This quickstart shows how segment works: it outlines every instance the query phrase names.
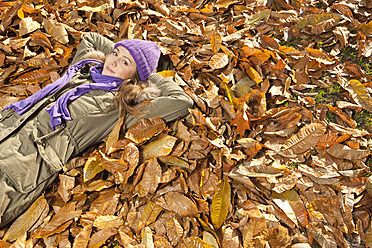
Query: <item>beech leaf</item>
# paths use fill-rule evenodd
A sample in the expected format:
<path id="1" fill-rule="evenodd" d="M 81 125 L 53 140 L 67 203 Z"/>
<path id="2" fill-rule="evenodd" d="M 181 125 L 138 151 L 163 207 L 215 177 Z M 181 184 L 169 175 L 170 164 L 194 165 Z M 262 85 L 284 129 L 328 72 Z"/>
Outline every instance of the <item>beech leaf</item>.
<path id="1" fill-rule="evenodd" d="M 296 154 L 300 154 L 304 152 L 318 143 L 318 142 L 325 132 L 326 128 L 323 124 L 319 123 L 313 123 L 302 128 L 294 135 L 285 142 L 282 147 L 280 151 L 280 154 L 285 156 L 288 155 Z"/>
<path id="2" fill-rule="evenodd" d="M 44 196 L 42 195 L 21 215 L 15 220 L 11 226 L 10 226 L 5 234 L 4 239 L 6 241 L 12 242 L 16 240 L 28 231 L 35 223 L 39 218 L 44 211 L 44 209 L 48 207 L 47 202 Z"/>
<path id="3" fill-rule="evenodd" d="M 117 234 L 118 232 L 116 228 L 108 228 L 99 231 L 93 234 L 90 238 L 88 248 L 98 248 L 106 242 L 106 240 L 113 236 Z"/>
<path id="4" fill-rule="evenodd" d="M 194 202 L 193 202 L 187 197 L 179 193 L 175 192 L 169 192 L 164 196 L 166 202 L 171 210 L 178 214 L 178 215 L 182 217 L 189 216 L 198 216 L 198 211 L 197 207 Z"/>
<path id="5" fill-rule="evenodd" d="M 216 229 L 220 228 L 221 226 L 224 222 L 228 214 L 230 205 L 231 192 L 231 188 L 229 183 L 225 178 L 220 184 L 214 195 L 212 202 L 211 209 L 211 217 L 213 224 Z"/>
<path id="6" fill-rule="evenodd" d="M 90 180 L 96 176 L 99 173 L 104 170 L 101 163 L 101 156 L 99 152 L 95 152 L 89 157 L 85 165 L 84 166 L 84 180 L 85 182 Z"/>
<path id="7" fill-rule="evenodd" d="M 156 157 L 167 156 L 172 150 L 177 140 L 178 139 L 174 137 L 169 135 L 163 135 L 155 140 L 143 146 L 143 156 L 145 160 Z"/>
<path id="8" fill-rule="evenodd" d="M 343 159 L 354 160 L 358 160 L 362 159 L 366 157 L 370 154 L 370 151 L 368 150 L 355 149 L 351 148 L 348 146 L 340 144 L 334 144 L 334 145 L 326 150 L 327 152 L 328 153 L 334 157 Z"/>
<path id="9" fill-rule="evenodd" d="M 131 140 L 137 144 L 141 144 L 145 142 L 163 131 L 166 127 L 166 125 L 164 121 L 159 117 L 154 117 L 152 118 L 139 120 L 136 124 L 129 128 L 125 135 L 125 137 Z"/>

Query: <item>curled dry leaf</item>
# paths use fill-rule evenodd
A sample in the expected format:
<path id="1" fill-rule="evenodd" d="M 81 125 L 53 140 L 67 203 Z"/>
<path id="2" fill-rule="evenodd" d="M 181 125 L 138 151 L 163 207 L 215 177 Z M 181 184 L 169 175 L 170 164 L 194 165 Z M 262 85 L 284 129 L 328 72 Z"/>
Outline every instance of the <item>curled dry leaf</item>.
<path id="1" fill-rule="evenodd" d="M 298 133 L 294 135 L 289 139 L 288 139 L 282 147 L 280 151 L 280 155 L 287 156 L 287 155 L 300 154 L 304 152 L 310 148 L 315 146 L 323 135 L 325 133 L 326 129 L 325 125 L 324 125 L 320 123 L 314 123 L 300 129 Z"/>
<path id="2" fill-rule="evenodd" d="M 334 145 L 326 150 L 327 152 L 328 153 L 334 157 L 339 158 L 351 160 L 359 160 L 367 157 L 370 153 L 370 151 L 368 150 L 355 149 L 351 148 L 348 146 L 340 144 L 334 144 Z"/>
<path id="3" fill-rule="evenodd" d="M 19 25 L 20 25 L 19 31 L 19 35 L 22 36 L 26 34 L 32 33 L 34 31 L 40 28 L 41 26 L 38 22 L 33 20 L 31 17 L 27 17 L 27 18 L 22 19 Z"/>
<path id="4" fill-rule="evenodd" d="M 213 56 L 210 60 L 209 66 L 213 69 L 219 69 L 225 67 L 228 63 L 228 56 L 224 53 L 218 53 L 214 55 Z"/>
<path id="5" fill-rule="evenodd" d="M 147 141 L 153 137 L 164 131 L 166 127 L 166 125 L 164 121 L 159 117 L 153 117 L 155 118 L 143 119 L 139 120 L 136 124 L 129 128 L 125 135 L 126 138 L 136 143 L 137 144 L 141 144 Z"/>

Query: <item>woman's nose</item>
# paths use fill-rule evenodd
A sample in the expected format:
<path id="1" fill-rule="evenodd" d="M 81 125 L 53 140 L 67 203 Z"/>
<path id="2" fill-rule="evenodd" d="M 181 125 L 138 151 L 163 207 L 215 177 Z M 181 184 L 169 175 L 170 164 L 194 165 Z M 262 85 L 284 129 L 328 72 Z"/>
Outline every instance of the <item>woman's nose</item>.
<path id="1" fill-rule="evenodd" d="M 115 66 L 116 66 L 118 62 L 118 58 L 114 58 L 112 61 L 112 65 Z"/>

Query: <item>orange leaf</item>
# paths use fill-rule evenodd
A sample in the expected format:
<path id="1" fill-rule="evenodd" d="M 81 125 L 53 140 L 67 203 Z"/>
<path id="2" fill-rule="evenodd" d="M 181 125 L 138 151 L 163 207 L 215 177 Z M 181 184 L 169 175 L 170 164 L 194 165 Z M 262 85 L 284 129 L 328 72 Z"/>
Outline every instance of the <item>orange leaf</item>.
<path id="1" fill-rule="evenodd" d="M 235 125 L 237 126 L 236 132 L 240 134 L 241 137 L 244 137 L 244 134 L 247 129 L 250 130 L 250 123 L 247 114 L 244 110 L 239 109 L 237 113 L 235 118 L 233 120 L 230 125 L 232 126 Z"/>

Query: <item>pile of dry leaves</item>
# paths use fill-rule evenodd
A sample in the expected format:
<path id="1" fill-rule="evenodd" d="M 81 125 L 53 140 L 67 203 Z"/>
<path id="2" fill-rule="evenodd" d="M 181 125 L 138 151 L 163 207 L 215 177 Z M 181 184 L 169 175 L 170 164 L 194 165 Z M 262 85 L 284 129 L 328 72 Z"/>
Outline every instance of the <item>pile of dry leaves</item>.
<path id="1" fill-rule="evenodd" d="M 173 123 L 166 124 L 159 118 L 143 120 L 127 131 L 122 139 L 116 140 L 110 137 L 66 166 L 66 170 L 47 191 L 19 218 L 0 232 L 0 247 L 173 247 L 182 248 L 205 247 L 223 248 L 252 247 L 372 247 L 371 197 L 366 191 L 365 182 L 370 173 L 372 139 L 371 135 L 372 85 L 369 63 L 372 55 L 372 3 L 368 0 L 197 0 L 193 1 L 131 0 L 91 1 L 73 0 L 26 0 L 22 1 L 1 1 L 0 48 L 0 107 L 32 94 L 60 76 L 69 64 L 82 36 L 89 31 L 98 32 L 114 40 L 125 38 L 143 38 L 158 42 L 164 55 L 162 75 L 173 76 L 195 103 L 188 116 Z M 364 125 L 355 119 L 365 116 Z"/>

